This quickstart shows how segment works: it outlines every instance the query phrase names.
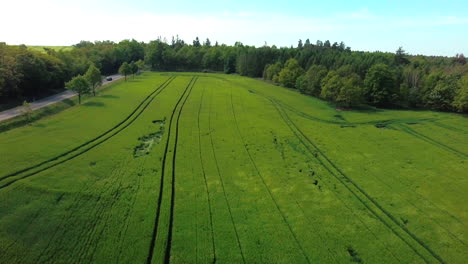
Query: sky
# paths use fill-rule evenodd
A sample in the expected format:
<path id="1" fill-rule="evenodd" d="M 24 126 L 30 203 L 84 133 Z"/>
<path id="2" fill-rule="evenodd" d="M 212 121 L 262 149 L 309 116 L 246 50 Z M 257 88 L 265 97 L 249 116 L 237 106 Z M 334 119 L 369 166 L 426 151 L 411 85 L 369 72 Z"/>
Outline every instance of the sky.
<path id="1" fill-rule="evenodd" d="M 76 44 L 81 40 L 95 41 L 100 40 L 120 41 L 124 39 L 133 39 L 146 42 L 161 37 L 170 40 L 175 35 L 189 43 L 197 36 L 202 40 L 209 38 L 212 43 L 216 41 L 230 45 L 238 41 L 246 45 L 256 45 L 297 46 L 298 40 L 310 39 L 313 44 L 318 40 L 336 42 L 342 41 L 353 50 L 372 51 L 388 51 L 393 52 L 401 46 L 410 54 L 453 56 L 457 53 L 468 54 L 468 1 L 448 0 L 443 1 L 419 0 L 348 0 L 320 1 L 238 0 L 234 1 L 212 0 L 205 1 L 173 0 L 40 0 L 0 0 L 0 42 L 15 44 L 59 46 Z"/>

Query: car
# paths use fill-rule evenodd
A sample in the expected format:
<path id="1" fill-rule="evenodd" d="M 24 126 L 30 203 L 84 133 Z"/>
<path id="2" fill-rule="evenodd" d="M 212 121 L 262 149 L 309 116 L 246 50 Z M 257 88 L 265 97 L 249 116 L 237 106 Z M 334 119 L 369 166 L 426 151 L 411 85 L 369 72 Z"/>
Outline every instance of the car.
<path id="1" fill-rule="evenodd" d="M 107 76 L 106 81 L 112 81 L 112 77 L 108 77 Z"/>

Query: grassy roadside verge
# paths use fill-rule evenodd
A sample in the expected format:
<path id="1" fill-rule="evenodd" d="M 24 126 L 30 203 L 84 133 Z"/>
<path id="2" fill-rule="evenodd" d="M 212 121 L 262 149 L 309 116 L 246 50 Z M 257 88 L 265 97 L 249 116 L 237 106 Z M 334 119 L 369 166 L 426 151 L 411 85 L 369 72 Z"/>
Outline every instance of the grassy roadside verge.
<path id="1" fill-rule="evenodd" d="M 57 102 L 36 110 L 31 113 L 29 120 L 24 115 L 20 115 L 10 119 L 0 121 L 0 133 L 19 127 L 26 125 L 31 124 L 41 119 L 61 112 L 74 106 L 78 105 L 78 99 L 75 95 L 74 97 L 70 98 Z M 101 86 L 97 91 L 97 95 L 102 92 L 107 90 L 113 87 L 113 85 L 124 81 L 123 78 L 108 84 Z M 90 100 L 95 97 L 90 94 L 82 97 L 82 104 Z"/>

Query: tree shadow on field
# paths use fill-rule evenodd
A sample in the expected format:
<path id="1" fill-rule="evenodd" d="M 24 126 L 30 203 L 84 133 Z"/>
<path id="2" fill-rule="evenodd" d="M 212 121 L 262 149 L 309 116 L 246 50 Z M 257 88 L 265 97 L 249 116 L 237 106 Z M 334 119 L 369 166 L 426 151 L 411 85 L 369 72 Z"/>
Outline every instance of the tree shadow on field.
<path id="1" fill-rule="evenodd" d="M 116 99 L 121 97 L 114 95 L 102 95 L 98 97 L 102 98 L 111 99 Z"/>
<path id="2" fill-rule="evenodd" d="M 41 123 L 36 123 L 31 125 L 34 127 L 42 128 L 46 127 L 46 125 Z"/>
<path id="3" fill-rule="evenodd" d="M 74 106 L 76 104 L 73 100 L 69 99 L 66 99 L 62 101 L 64 103 L 69 106 Z"/>
<path id="4" fill-rule="evenodd" d="M 373 113 L 382 112 L 386 110 L 384 109 L 382 109 L 368 105 L 360 104 L 362 105 L 358 105 L 351 108 L 346 108 L 342 110 L 353 112 L 369 113 Z M 343 108 L 337 107 L 335 108 L 339 108 L 341 109 Z"/>
<path id="5" fill-rule="evenodd" d="M 83 105 L 83 106 L 96 107 L 104 107 L 105 105 L 104 103 L 100 102 L 88 102 L 84 104 Z"/>

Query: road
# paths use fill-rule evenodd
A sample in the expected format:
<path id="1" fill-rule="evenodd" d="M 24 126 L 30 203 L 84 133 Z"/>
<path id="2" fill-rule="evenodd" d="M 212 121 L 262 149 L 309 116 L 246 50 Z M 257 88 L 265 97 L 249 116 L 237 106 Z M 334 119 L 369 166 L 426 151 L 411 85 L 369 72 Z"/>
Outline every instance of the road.
<path id="1" fill-rule="evenodd" d="M 77 96 L 77 93 L 68 90 L 63 92 L 29 103 L 33 111 L 64 100 Z M 13 118 L 21 114 L 22 106 L 17 107 L 13 108 L 0 112 L 0 121 L 2 121 Z M 123 76 L 119 74 L 109 76 L 112 77 L 112 81 L 106 81 L 104 78 L 102 85 L 106 85 L 107 84 L 123 78 Z"/>

